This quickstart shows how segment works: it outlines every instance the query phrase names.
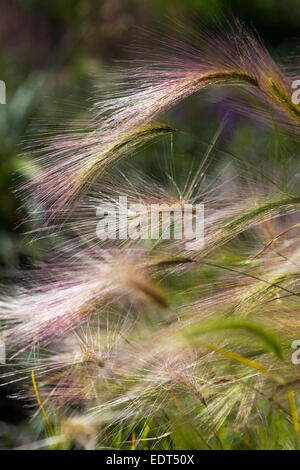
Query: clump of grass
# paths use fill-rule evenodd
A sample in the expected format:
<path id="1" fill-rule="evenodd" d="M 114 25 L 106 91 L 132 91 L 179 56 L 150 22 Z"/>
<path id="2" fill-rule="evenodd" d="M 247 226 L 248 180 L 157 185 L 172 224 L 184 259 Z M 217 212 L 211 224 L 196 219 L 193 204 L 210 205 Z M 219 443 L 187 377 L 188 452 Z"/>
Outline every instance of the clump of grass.
<path id="1" fill-rule="evenodd" d="M 261 100 L 284 131 L 299 133 L 299 107 L 291 102 L 288 81 L 257 38 L 236 23 L 229 33 L 204 34 L 202 50 L 196 49 L 188 39 L 152 58 L 152 62 L 122 72 L 122 79 L 102 101 L 95 103 L 93 118 L 87 130 L 44 140 L 40 174 L 28 186 L 38 189 L 34 196 L 41 203 L 49 222 L 59 217 L 69 220 L 59 227 L 59 237 L 50 262 L 20 274 L 23 282 L 0 300 L 0 319 L 9 355 L 2 382 L 21 384 L 17 396 L 36 407 L 48 437 L 35 445 L 59 448 L 181 449 L 290 449 L 299 447 L 299 399 L 300 372 L 291 361 L 291 342 L 300 337 L 299 302 L 300 293 L 299 278 L 300 252 L 298 237 L 300 195 L 291 187 L 297 177 L 296 160 L 284 168 L 284 182 L 272 178 L 267 170 L 248 164 L 246 174 L 240 175 L 223 188 L 223 175 L 216 177 L 208 169 L 221 129 L 215 136 L 196 171 L 188 171 L 181 182 L 169 173 L 166 183 L 155 181 L 147 175 L 124 170 L 118 174 L 118 161 L 153 138 L 176 131 L 170 125 L 152 124 L 160 115 L 188 96 L 208 86 L 244 85 Z M 133 204 L 142 203 L 146 208 L 153 204 L 176 205 L 205 203 L 205 245 L 196 249 L 186 249 L 183 239 L 114 239 L 100 241 L 96 236 L 95 209 L 104 202 L 118 210 L 122 194 Z M 164 229 L 172 231 L 175 220 L 165 223 Z M 49 226 L 49 238 L 58 229 Z M 232 157 L 233 166 L 238 158 Z"/>
<path id="2" fill-rule="evenodd" d="M 74 208 L 96 179 L 116 161 L 131 153 L 152 138 L 174 132 L 173 127 L 154 123 L 164 113 L 189 96 L 208 87 L 223 86 L 245 86 L 256 99 L 263 103 L 263 112 L 273 121 L 292 130 L 295 135 L 299 134 L 300 113 L 299 106 L 291 101 L 291 83 L 273 60 L 259 39 L 235 20 L 212 34 L 204 31 L 197 34 L 197 43 L 184 36 L 180 41 L 170 40 L 167 47 L 162 45 L 156 50 L 143 51 L 143 57 L 150 57 L 147 61 L 133 63 L 119 70 L 115 77 L 110 78 L 109 90 L 104 91 L 102 100 L 97 100 L 91 112 L 90 120 L 77 127 L 75 131 L 65 131 L 60 135 L 40 139 L 35 143 L 34 150 L 42 169 L 37 173 L 36 178 L 24 187 L 35 188 L 34 195 L 36 199 L 50 210 L 50 219 L 56 218 L 62 210 Z"/>

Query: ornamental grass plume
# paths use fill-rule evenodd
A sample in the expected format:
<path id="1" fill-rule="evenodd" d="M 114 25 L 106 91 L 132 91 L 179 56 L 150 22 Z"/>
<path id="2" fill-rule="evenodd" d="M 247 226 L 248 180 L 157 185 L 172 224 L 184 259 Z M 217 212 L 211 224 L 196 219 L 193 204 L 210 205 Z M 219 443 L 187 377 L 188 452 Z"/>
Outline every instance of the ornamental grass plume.
<path id="1" fill-rule="evenodd" d="M 38 269 L 32 279 L 30 287 L 23 285 L 13 297 L 3 300 L 3 313 L 0 318 L 8 322 L 9 328 L 4 330 L 4 337 L 8 348 L 27 348 L 36 344 L 41 346 L 49 343 L 58 337 L 62 337 L 71 329 L 97 314 L 100 310 L 104 312 L 113 303 L 121 303 L 124 297 L 131 297 L 131 304 L 146 299 L 150 300 L 161 308 L 166 308 L 168 304 L 164 292 L 152 282 L 141 263 L 143 258 L 141 252 L 137 260 L 135 254 L 131 252 L 124 254 L 107 252 L 94 254 L 83 252 L 70 262 L 63 262 L 61 257 L 60 261 L 53 266 L 49 263 L 46 268 Z"/>
<path id="2" fill-rule="evenodd" d="M 276 64 L 255 34 L 249 31 L 238 22 L 227 23 L 225 30 L 220 27 L 212 34 L 204 30 L 194 41 L 187 38 L 170 41 L 169 47 L 161 46 L 155 52 L 143 50 L 143 56 L 149 58 L 132 62 L 115 72 L 115 77 L 110 78 L 109 90 L 102 91 L 101 99 L 96 99 L 88 120 L 70 131 L 64 130 L 62 134 L 35 140 L 32 152 L 40 165 L 35 178 L 24 187 L 34 189 L 34 197 L 44 206 L 50 210 L 50 221 L 63 210 L 68 212 L 89 189 L 95 180 L 99 178 L 115 162 L 134 151 L 151 139 L 175 131 L 171 126 L 156 123 L 162 114 L 189 96 L 205 88 L 220 86 L 243 86 L 259 101 L 263 103 L 263 109 L 259 109 L 259 114 L 265 114 L 273 121 L 292 130 L 294 137 L 299 135 L 300 112 L 299 106 L 293 103 L 291 97 L 291 83 Z"/>
<path id="3" fill-rule="evenodd" d="M 34 448 L 153 449 L 297 449 L 299 445 L 299 397 L 300 375 L 295 360 L 294 341 L 300 338 L 299 302 L 300 294 L 300 222 L 299 163 L 286 144 L 279 156 L 264 146 L 255 162 L 219 148 L 226 120 L 220 126 L 197 166 L 190 168 L 185 161 L 180 175 L 172 171 L 157 179 L 119 160 L 154 137 L 173 133 L 173 125 L 155 123 L 159 116 L 191 94 L 209 86 L 242 85 L 264 105 L 255 112 L 271 116 L 269 124 L 275 128 L 273 139 L 298 142 L 300 108 L 291 101 L 289 83 L 257 38 L 237 22 L 226 32 L 203 33 L 201 51 L 189 39 L 173 42 L 172 47 L 155 53 L 150 59 L 118 72 L 121 79 L 94 104 L 92 121 L 84 130 L 39 141 L 43 148 L 37 150 L 41 170 L 29 185 L 48 223 L 43 229 L 43 238 L 48 236 L 54 248 L 49 257 L 32 269 L 21 272 L 19 286 L 7 290 L 0 303 L 0 322 L 8 353 L 7 364 L 3 367 L 2 382 L 15 387 L 15 396 L 34 409 L 36 420 L 41 423 Z M 162 222 L 162 231 L 156 240 L 147 237 L 143 222 L 148 219 L 148 208 L 153 204 L 170 206 L 189 204 L 194 210 L 199 202 L 204 204 L 205 224 L 203 247 L 171 236 L 164 240 L 163 230 L 173 231 L 176 217 Z M 137 213 L 126 207 L 126 219 L 134 222 L 141 237 L 131 238 L 109 236 L 114 228 L 108 226 L 107 239 L 97 237 L 97 224 L 106 217 L 97 213 L 97 208 L 108 204 L 118 213 L 126 195 L 128 204 L 142 204 L 145 209 L 136 224 Z M 176 148 L 176 137 L 171 148 Z"/>

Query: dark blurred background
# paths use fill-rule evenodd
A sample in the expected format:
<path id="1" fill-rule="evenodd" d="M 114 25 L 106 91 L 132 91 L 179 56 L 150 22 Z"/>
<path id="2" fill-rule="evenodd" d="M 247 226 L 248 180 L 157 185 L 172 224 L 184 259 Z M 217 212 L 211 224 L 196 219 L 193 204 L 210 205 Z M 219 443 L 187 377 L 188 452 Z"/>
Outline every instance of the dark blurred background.
<path id="1" fill-rule="evenodd" d="M 19 209 L 22 202 L 15 192 L 18 181 L 30 177 L 30 170 L 24 150 L 26 139 L 31 138 L 44 126 L 47 116 L 65 113 L 66 102 L 83 106 L 93 86 L 93 76 L 100 80 L 104 67 L 114 67 L 114 60 L 127 58 L 126 47 L 135 43 L 137 26 L 151 30 L 159 23 L 161 28 L 166 18 L 173 17 L 197 23 L 197 18 L 204 22 L 230 15 L 235 15 L 257 30 L 275 57 L 285 61 L 299 51 L 296 37 L 299 32 L 300 18 L 300 0 L 253 0 L 249 1 L 231 0 L 0 0 L 0 79 L 5 81 L 7 89 L 6 105 L 0 105 L 0 265 L 1 279 L 10 275 L 27 259 L 34 255 L 35 246 L 25 243 L 23 233 L 29 228 L 26 218 L 26 209 Z M 215 131 L 222 114 L 222 107 L 216 108 L 200 97 L 180 106 L 174 119 L 193 135 L 209 140 Z M 0 448 L 17 446 L 29 441 L 33 431 L 27 423 L 27 414 L 21 405 L 6 398 L 7 390 L 0 393 Z M 243 149 L 245 140 L 254 146 L 264 138 L 264 133 L 257 129 L 253 130 L 249 124 L 239 122 L 240 130 L 238 134 L 232 134 L 232 142 L 225 144 L 237 150 Z M 188 139 L 179 143 L 181 151 L 191 153 L 199 151 L 199 144 Z M 141 164 L 151 170 L 151 161 L 141 158 Z M 169 32 L 172 23 L 167 21 Z M 206 122 L 212 123 L 209 130 Z M 200 120 L 204 112 L 205 120 Z"/>

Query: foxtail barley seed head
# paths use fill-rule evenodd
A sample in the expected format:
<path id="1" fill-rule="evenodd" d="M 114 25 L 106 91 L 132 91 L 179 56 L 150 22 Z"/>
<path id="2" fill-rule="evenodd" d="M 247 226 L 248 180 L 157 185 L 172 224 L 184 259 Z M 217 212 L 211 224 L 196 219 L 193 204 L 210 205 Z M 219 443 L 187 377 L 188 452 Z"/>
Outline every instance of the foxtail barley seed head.
<path id="1" fill-rule="evenodd" d="M 300 107 L 292 102 L 290 82 L 275 63 L 258 38 L 235 21 L 224 30 L 200 33 L 198 38 L 173 39 L 169 44 L 117 71 L 109 89 L 96 99 L 87 123 L 72 130 L 38 140 L 33 155 L 38 168 L 35 178 L 25 185 L 41 208 L 31 217 L 40 225 L 45 217 L 48 223 L 34 232 L 48 238 L 51 248 L 45 262 L 20 273 L 16 284 L 0 299 L 0 325 L 8 356 L 2 375 L 3 383 L 16 386 L 16 397 L 26 400 L 43 420 L 48 437 L 39 446 L 140 449 L 213 448 L 258 448 L 274 447 L 289 449 L 298 447 L 299 419 L 297 414 L 300 373 L 290 360 L 290 344 L 300 337 L 299 303 L 300 293 L 299 215 L 300 211 L 299 164 L 295 157 L 285 162 L 283 147 L 279 165 L 264 147 L 255 163 L 216 147 L 226 123 L 222 123 L 196 168 L 186 168 L 178 179 L 172 171 L 158 181 L 128 166 L 118 167 L 119 161 L 139 149 L 153 138 L 178 132 L 172 125 L 158 123 L 164 113 L 189 96 L 208 87 L 227 86 L 244 87 L 261 105 L 253 111 L 276 127 L 276 139 L 280 138 L 279 130 L 296 141 L 299 137 Z M 155 204 L 166 207 L 189 205 L 194 215 L 198 203 L 204 204 L 204 246 L 187 246 L 182 239 L 109 237 L 105 240 L 97 238 L 97 207 L 107 204 L 122 211 L 122 196 L 131 204 L 142 204 L 146 209 L 140 216 L 140 228 L 148 217 L 148 208 Z M 163 223 L 163 230 L 174 230 L 176 215 Z M 136 214 L 126 207 L 126 218 L 136 221 Z M 226 170 L 221 164 L 226 156 L 230 163 Z M 261 443 L 261 428 L 269 430 Z M 215 158 L 221 165 L 208 167 Z"/>

